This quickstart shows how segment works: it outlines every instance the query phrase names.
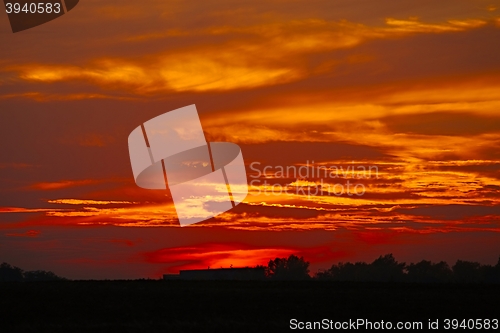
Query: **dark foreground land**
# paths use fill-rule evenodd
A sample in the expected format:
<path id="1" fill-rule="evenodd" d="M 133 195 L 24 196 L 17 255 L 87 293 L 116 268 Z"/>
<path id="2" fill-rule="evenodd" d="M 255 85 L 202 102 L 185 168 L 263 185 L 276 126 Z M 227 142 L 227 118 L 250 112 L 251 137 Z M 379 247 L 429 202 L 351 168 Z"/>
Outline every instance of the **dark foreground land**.
<path id="1" fill-rule="evenodd" d="M 326 319 L 337 321 L 355 320 L 360 318 L 375 321 L 422 321 L 425 329 L 429 320 L 441 319 L 439 331 L 443 331 L 443 319 L 500 319 L 500 285 L 421 284 L 361 283 L 349 283 L 312 281 L 294 282 L 262 281 L 73 281 L 0 283 L 0 332 L 192 332 L 263 332 L 290 331 L 290 320 L 294 318 L 300 321 L 312 321 Z"/>

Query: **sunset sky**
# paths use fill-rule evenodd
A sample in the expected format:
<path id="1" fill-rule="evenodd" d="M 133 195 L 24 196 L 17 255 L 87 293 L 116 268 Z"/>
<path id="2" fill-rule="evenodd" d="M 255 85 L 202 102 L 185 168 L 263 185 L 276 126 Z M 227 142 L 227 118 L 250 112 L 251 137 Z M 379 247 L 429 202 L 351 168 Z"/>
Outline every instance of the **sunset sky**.
<path id="1" fill-rule="evenodd" d="M 500 0 L 382 0 L 248 1 L 82 0 L 71 12 L 44 25 L 13 34 L 6 13 L 0 15 L 0 260 L 27 270 L 46 269 L 69 278 L 156 278 L 182 269 L 266 264 L 270 259 L 296 254 L 311 262 L 311 273 L 341 261 L 372 261 L 380 255 L 392 252 L 398 261 L 444 260 L 451 264 L 460 259 L 496 264 L 500 253 Z M 249 193 L 244 202 L 228 212 L 201 223 L 180 228 L 169 191 L 141 189 L 134 183 L 126 139 L 133 129 L 157 115 L 195 103 L 207 140 L 237 143 L 241 148 L 248 172 Z M 276 174 L 277 166 L 339 169 L 376 166 L 377 174 L 360 178 L 352 175 L 285 177 Z M 349 181 L 367 189 L 363 195 L 337 195 L 324 189 Z M 272 192 L 276 188 L 286 189 L 287 193 Z"/>

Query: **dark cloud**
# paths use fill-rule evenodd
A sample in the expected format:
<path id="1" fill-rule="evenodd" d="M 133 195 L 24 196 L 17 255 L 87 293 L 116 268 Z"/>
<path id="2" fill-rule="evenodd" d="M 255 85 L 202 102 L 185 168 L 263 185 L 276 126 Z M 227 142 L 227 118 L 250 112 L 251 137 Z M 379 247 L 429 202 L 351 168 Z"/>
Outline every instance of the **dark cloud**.
<path id="1" fill-rule="evenodd" d="M 472 217 L 493 215 L 496 216 L 500 215 L 500 206 L 454 205 L 440 205 L 438 206 L 427 206 L 408 209 L 398 209 L 395 211 L 406 215 L 423 216 L 438 220 L 457 221 Z"/>
<path id="2" fill-rule="evenodd" d="M 431 135 L 451 135 L 455 136 L 476 135 L 485 133 L 500 132 L 500 117 L 490 117 L 458 112 L 436 112 L 432 113 L 407 115 L 390 116 L 381 119 L 393 133 L 405 133 Z"/>

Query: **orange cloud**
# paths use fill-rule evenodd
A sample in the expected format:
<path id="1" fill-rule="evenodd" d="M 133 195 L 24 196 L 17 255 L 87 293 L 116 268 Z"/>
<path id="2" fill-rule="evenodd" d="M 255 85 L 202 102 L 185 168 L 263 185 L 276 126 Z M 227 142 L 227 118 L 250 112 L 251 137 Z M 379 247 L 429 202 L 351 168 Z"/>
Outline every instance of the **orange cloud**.
<path id="1" fill-rule="evenodd" d="M 93 180 L 64 180 L 66 181 L 48 182 L 42 182 L 34 184 L 30 186 L 31 189 L 44 190 L 57 190 L 65 188 L 84 186 L 86 186 L 97 183 L 99 181 Z"/>
<path id="2" fill-rule="evenodd" d="M 114 201 L 96 200 L 92 200 L 70 199 L 57 199 L 55 200 L 50 200 L 48 201 L 49 203 L 58 204 L 83 205 L 100 205 L 119 204 L 133 204 L 133 202 L 125 201 Z"/>
<path id="3" fill-rule="evenodd" d="M 27 92 L 23 93 L 7 94 L 0 96 L 0 99 L 19 99 L 24 98 L 33 100 L 39 102 L 64 101 L 75 101 L 86 100 L 99 99 L 122 100 L 135 100 L 136 98 L 121 96 L 110 95 L 97 93 L 77 93 L 61 94 L 53 93 L 31 92 Z"/>
<path id="4" fill-rule="evenodd" d="M 0 213 L 30 213 L 47 212 L 51 212 L 55 210 L 51 209 L 31 208 L 13 207 L 0 207 Z"/>
<path id="5" fill-rule="evenodd" d="M 6 236 L 11 237 L 30 237 L 30 238 L 34 237 L 38 237 L 41 233 L 41 231 L 37 230 L 29 230 L 23 233 L 7 233 Z"/>
<path id="6" fill-rule="evenodd" d="M 437 24 L 429 24 L 414 20 L 387 19 L 384 27 L 373 27 L 346 21 L 328 21 L 317 19 L 310 19 L 242 27 L 230 27 L 226 26 L 206 28 L 187 32 L 181 34 L 200 36 L 228 36 L 231 41 L 212 45 L 198 45 L 194 51 L 191 47 L 161 52 L 145 57 L 132 59 L 104 57 L 92 60 L 85 64 L 75 65 L 26 64 L 13 66 L 10 70 L 18 73 L 19 78 L 27 81 L 49 83 L 64 81 L 85 81 L 114 90 L 124 89 L 138 95 L 161 93 L 167 91 L 190 92 L 238 90 L 293 82 L 308 76 L 307 62 L 300 57 L 304 55 L 346 48 L 351 48 L 369 40 L 402 37 L 417 33 L 439 33 L 463 31 L 480 27 L 488 23 L 481 20 L 452 20 Z M 131 40 L 142 40 L 150 38 L 151 34 L 136 36 Z M 251 39 L 239 40 L 241 35 L 255 37 Z M 169 30 L 165 34 L 170 37 L 173 31 Z M 161 32 L 152 36 L 164 36 Z M 273 52 L 268 52 L 271 46 Z"/>
<path id="7" fill-rule="evenodd" d="M 462 20 L 450 20 L 443 24 L 428 24 L 420 22 L 416 19 L 410 20 L 401 20 L 390 18 L 386 19 L 386 24 L 394 28 L 394 30 L 403 33 L 438 33 L 447 32 L 462 31 L 466 29 L 477 28 L 483 26 L 487 24 L 487 22 L 483 20 L 472 19 Z"/>
<path id="8" fill-rule="evenodd" d="M 90 207 L 86 206 L 80 209 L 62 210 L 51 210 L 46 212 L 46 215 L 50 217 L 64 218 L 69 222 L 73 224 L 86 225 L 101 225 L 106 224 L 120 226 L 179 226 L 175 209 L 171 203 L 151 205 L 151 204 L 135 205 L 131 207 L 103 208 Z M 89 205 L 103 205 L 101 204 L 89 203 Z"/>

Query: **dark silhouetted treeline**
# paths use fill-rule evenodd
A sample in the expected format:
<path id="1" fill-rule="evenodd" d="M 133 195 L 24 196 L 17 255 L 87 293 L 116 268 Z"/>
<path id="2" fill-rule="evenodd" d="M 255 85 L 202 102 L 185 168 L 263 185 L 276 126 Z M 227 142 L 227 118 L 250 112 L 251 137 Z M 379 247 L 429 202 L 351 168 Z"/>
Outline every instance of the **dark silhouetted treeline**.
<path id="1" fill-rule="evenodd" d="M 270 260 L 267 267 L 265 267 L 267 277 L 272 279 L 281 280 L 305 280 L 310 279 L 309 271 L 309 267 L 310 263 L 305 261 L 303 257 L 298 257 L 294 255 L 291 255 L 287 258 L 277 258 L 273 260 Z"/>
<path id="2" fill-rule="evenodd" d="M 477 262 L 459 260 L 451 267 L 444 261 L 436 263 L 424 260 L 417 263 L 398 262 L 391 253 L 378 258 L 371 263 L 361 262 L 352 263 L 350 262 L 334 264 L 329 269 L 319 271 L 311 278 L 310 273 L 310 263 L 303 258 L 291 255 L 287 258 L 277 258 L 269 261 L 267 266 L 255 266 L 265 270 L 267 280 L 311 280 L 365 282 L 397 282 L 430 283 L 500 283 L 500 257 L 496 266 L 488 265 L 482 265 Z M 67 280 L 49 271 L 26 271 L 3 262 L 0 266 L 0 281 L 44 281 Z"/>
<path id="3" fill-rule="evenodd" d="M 334 264 L 329 269 L 318 272 L 314 278 L 320 280 L 345 281 L 356 281 L 373 282 L 382 281 L 428 283 L 447 283 L 451 282 L 466 283 L 500 283 L 500 257 L 498 262 L 495 266 L 487 265 L 482 265 L 476 262 L 458 260 L 451 268 L 447 263 L 443 261 L 436 263 L 424 260 L 417 263 L 412 263 L 408 265 L 403 262 L 398 262 L 391 253 L 386 255 L 381 256 L 370 264 L 363 262 L 349 263 L 351 262 Z"/>
<path id="4" fill-rule="evenodd" d="M 378 258 L 371 263 L 359 262 L 353 263 L 349 262 L 334 264 L 329 269 L 320 271 L 311 278 L 309 274 L 309 262 L 305 261 L 303 257 L 292 255 L 287 258 L 278 258 L 269 261 L 266 271 L 266 275 L 269 279 L 280 280 L 303 280 L 312 279 L 319 280 L 373 282 L 403 282 L 426 283 L 500 283 L 500 258 L 496 266 L 485 265 L 475 262 L 458 260 L 451 268 L 445 261 L 435 263 L 424 260 L 417 263 L 412 263 L 398 262 L 391 253 Z"/>
<path id="5" fill-rule="evenodd" d="M 0 281 L 49 281 L 66 280 L 58 276 L 52 272 L 48 271 L 39 270 L 35 271 L 24 271 L 18 267 L 9 265 L 8 263 L 2 263 L 0 266 Z"/>

